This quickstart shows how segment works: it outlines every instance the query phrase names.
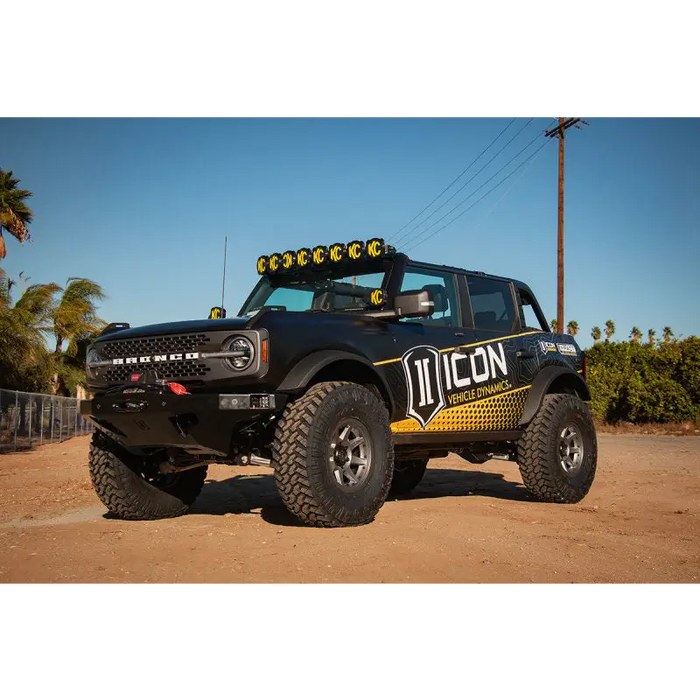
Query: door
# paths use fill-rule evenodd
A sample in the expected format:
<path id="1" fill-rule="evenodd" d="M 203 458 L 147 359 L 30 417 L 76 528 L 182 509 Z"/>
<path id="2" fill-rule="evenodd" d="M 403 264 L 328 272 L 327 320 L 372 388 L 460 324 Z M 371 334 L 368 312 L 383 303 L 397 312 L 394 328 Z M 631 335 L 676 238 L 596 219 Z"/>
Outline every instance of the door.
<path id="1" fill-rule="evenodd" d="M 453 358 L 457 346 L 475 342 L 474 331 L 464 325 L 463 310 L 457 288 L 457 276 L 449 270 L 407 264 L 400 292 L 426 290 L 430 292 L 434 304 L 431 316 L 414 319 L 402 319 L 391 324 L 397 352 L 396 358 L 385 365 L 387 380 L 391 382 L 397 401 L 397 409 L 391 426 L 394 433 L 446 430 L 448 424 L 443 420 L 456 392 L 464 382 L 458 364 L 459 354 Z"/>
<path id="2" fill-rule="evenodd" d="M 538 360 L 536 332 L 522 330 L 517 300 L 512 281 L 470 274 L 466 278 L 476 340 L 476 345 L 470 349 L 471 382 L 477 387 L 475 401 L 470 407 L 479 430 L 513 430 L 519 423 L 532 379 Z"/>

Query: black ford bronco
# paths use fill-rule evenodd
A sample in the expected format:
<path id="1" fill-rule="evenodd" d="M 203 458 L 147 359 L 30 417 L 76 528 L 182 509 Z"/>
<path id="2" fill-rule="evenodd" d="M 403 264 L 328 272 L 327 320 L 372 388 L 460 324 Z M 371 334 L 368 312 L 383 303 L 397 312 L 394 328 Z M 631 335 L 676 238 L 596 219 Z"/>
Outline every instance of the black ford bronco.
<path id="1" fill-rule="evenodd" d="M 476 465 L 493 457 L 517 461 L 526 487 L 536 499 L 564 503 L 579 502 L 588 492 L 596 470 L 597 440 L 589 408 L 585 357 L 571 336 L 552 334 L 530 287 L 518 281 L 453 267 L 416 262 L 377 239 L 262 256 L 256 265 L 261 278 L 235 318 L 215 318 L 131 328 L 126 324 L 110 324 L 87 352 L 87 381 L 94 398 L 82 402 L 80 411 L 96 425 L 88 463 L 95 491 L 112 514 L 128 519 L 152 519 L 182 515 L 201 492 L 209 463 L 272 466 L 279 493 L 288 510 L 306 524 L 320 526 L 349 526 L 370 522 L 389 496 L 405 496 L 422 480 L 429 458 L 455 453 Z"/>

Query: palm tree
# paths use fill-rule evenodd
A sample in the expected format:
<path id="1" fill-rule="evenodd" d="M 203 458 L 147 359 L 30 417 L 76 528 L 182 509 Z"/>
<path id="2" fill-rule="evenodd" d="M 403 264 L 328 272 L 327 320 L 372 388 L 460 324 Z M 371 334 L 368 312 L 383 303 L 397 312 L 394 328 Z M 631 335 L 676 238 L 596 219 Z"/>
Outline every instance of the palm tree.
<path id="1" fill-rule="evenodd" d="M 600 341 L 601 337 L 601 331 L 600 327 L 596 326 L 594 326 L 591 330 L 591 335 L 593 339 L 594 343 Z"/>
<path id="2" fill-rule="evenodd" d="M 640 339 L 642 338 L 642 334 L 638 327 L 634 326 L 633 326 L 631 330 L 630 335 L 631 340 L 635 343 L 639 343 Z"/>
<path id="3" fill-rule="evenodd" d="M 27 288 L 16 303 L 12 304 L 12 282 L 0 268 L 0 384 L 7 388 L 16 388 L 26 390 L 45 390 L 50 371 L 49 367 L 51 360 L 45 344 L 45 333 L 51 329 L 50 320 L 54 303 L 53 296 L 61 288 L 56 284 L 42 285 L 33 285 Z"/>
<path id="4" fill-rule="evenodd" d="M 553 333 L 558 333 L 558 324 L 556 319 L 552 319 L 550 323 L 551 328 Z"/>
<path id="5" fill-rule="evenodd" d="M 567 325 L 567 334 L 572 336 L 576 335 L 579 329 L 579 324 L 575 321 L 569 321 Z"/>
<path id="6" fill-rule="evenodd" d="M 104 327 L 105 322 L 97 316 L 96 303 L 104 298 L 105 294 L 99 284 L 85 278 L 69 278 L 58 303 L 53 311 L 52 317 L 53 325 L 52 330 L 56 338 L 56 344 L 55 353 L 62 353 L 64 341 L 68 342 L 68 351 L 71 355 L 76 353 L 80 341 L 99 332 Z"/>
<path id="7" fill-rule="evenodd" d="M 22 243 L 31 237 L 27 226 L 32 221 L 33 213 L 23 200 L 33 195 L 30 191 L 16 188 L 21 181 L 14 177 L 11 170 L 6 172 L 0 168 L 0 259 L 6 258 L 6 247 L 2 233 L 4 229 Z"/>
<path id="8" fill-rule="evenodd" d="M 665 326 L 662 331 L 663 337 L 663 341 L 664 343 L 668 343 L 673 338 L 674 334 L 670 326 Z"/>
<path id="9" fill-rule="evenodd" d="M 656 333 L 657 332 L 653 329 L 649 329 L 648 332 L 648 341 L 649 345 L 653 346 L 654 344 Z"/>
<path id="10" fill-rule="evenodd" d="M 616 330 L 615 324 L 612 320 L 608 320 L 605 324 L 605 334 L 606 338 L 605 342 L 608 343 L 610 338 L 613 336 Z"/>

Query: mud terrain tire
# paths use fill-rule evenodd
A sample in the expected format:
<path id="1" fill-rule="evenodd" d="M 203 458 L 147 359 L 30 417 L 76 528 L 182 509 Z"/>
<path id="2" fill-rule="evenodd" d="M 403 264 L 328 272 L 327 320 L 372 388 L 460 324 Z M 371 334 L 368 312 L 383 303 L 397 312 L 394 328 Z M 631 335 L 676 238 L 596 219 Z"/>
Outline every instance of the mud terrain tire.
<path id="1" fill-rule="evenodd" d="M 428 459 L 420 459 L 414 460 L 397 461 L 394 466 L 394 471 L 391 486 L 389 492 L 389 497 L 404 497 L 410 494 L 419 484 L 423 478 L 427 468 Z"/>

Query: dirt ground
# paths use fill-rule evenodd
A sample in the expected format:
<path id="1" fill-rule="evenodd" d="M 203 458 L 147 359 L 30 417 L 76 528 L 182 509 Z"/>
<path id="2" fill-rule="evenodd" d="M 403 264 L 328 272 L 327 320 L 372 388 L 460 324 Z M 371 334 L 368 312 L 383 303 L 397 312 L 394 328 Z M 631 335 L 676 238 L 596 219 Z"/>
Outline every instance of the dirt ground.
<path id="1" fill-rule="evenodd" d="M 578 505 L 541 504 L 531 500 L 521 483 L 517 466 L 500 460 L 472 466 L 455 456 L 431 461 L 426 478 L 409 499 L 387 502 L 373 523 L 359 528 L 324 530 L 299 526 L 286 512 L 275 490 L 271 470 L 259 467 L 236 468 L 213 465 L 201 496 L 186 517 L 158 522 L 126 522 L 110 518 L 92 490 L 87 471 L 88 436 L 20 453 L 0 455 L 0 582 L 694 582 L 700 577 L 700 437 L 631 436 L 599 434 L 600 456 L 597 478 L 588 497 Z"/>

